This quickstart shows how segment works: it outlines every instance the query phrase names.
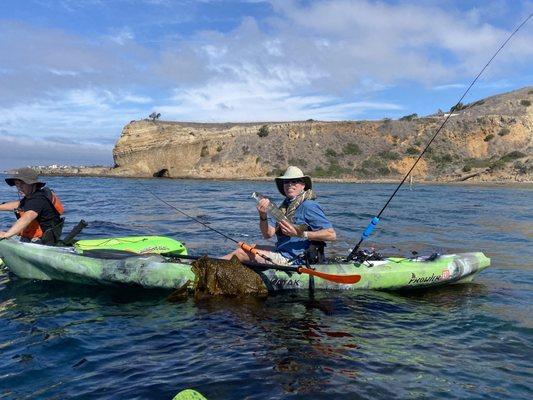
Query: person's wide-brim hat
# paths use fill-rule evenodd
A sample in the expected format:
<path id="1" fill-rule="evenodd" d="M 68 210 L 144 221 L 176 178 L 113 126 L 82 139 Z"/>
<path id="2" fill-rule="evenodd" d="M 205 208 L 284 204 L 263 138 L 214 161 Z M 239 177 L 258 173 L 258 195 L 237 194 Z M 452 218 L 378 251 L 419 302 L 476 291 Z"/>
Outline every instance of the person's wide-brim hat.
<path id="1" fill-rule="evenodd" d="M 7 178 L 5 179 L 6 183 L 10 186 L 14 186 L 17 179 L 27 184 L 36 184 L 40 187 L 46 186 L 46 183 L 42 182 L 38 179 L 38 175 L 37 172 L 30 168 L 24 168 L 16 171 Z"/>
<path id="2" fill-rule="evenodd" d="M 301 169 L 295 166 L 289 166 L 283 175 L 276 178 L 275 179 L 276 184 L 279 191 L 283 196 L 286 196 L 283 185 L 284 185 L 284 181 L 288 180 L 301 179 L 304 181 L 305 185 L 304 191 L 312 188 L 312 182 L 310 176 L 304 175 Z"/>

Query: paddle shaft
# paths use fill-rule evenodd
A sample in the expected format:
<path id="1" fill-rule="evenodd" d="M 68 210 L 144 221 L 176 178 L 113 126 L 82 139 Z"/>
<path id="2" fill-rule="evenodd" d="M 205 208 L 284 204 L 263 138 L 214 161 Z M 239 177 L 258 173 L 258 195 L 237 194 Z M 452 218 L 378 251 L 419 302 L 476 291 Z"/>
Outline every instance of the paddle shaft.
<path id="1" fill-rule="evenodd" d="M 285 272 L 300 273 L 298 274 L 304 273 L 309 275 L 318 277 L 322 279 L 342 284 L 354 284 L 360 281 L 361 275 L 357 274 L 351 275 L 339 275 L 318 271 L 302 266 L 283 266 L 275 264 L 265 264 L 249 262 L 241 262 L 242 264 L 257 272 L 264 271 L 270 269 L 274 269 Z M 176 261 L 180 259 L 188 259 L 197 260 L 205 256 L 193 256 L 188 255 L 184 256 L 180 256 L 164 257 L 172 261 Z M 219 261 L 223 260 L 228 262 L 228 260 L 217 258 L 211 258 L 212 260 Z"/>
<path id="2" fill-rule="evenodd" d="M 275 269 L 286 272 L 298 272 L 298 267 L 284 266 L 279 265 L 275 264 L 268 264 L 256 263 L 252 262 L 240 261 L 240 263 L 254 270 L 258 271 L 262 271 L 270 269 Z M 209 257 L 207 255 L 199 256 L 186 255 L 172 256 L 166 256 L 162 254 L 165 258 L 171 261 L 177 261 L 181 259 L 197 260 L 204 257 L 207 257 L 211 260 L 218 261 L 229 261 L 225 259 Z"/>

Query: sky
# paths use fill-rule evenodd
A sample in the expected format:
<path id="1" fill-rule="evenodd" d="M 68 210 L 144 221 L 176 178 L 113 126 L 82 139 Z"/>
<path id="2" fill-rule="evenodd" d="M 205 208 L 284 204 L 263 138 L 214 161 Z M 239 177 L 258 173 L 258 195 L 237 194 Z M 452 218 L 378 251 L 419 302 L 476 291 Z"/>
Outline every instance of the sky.
<path id="1" fill-rule="evenodd" d="M 207 122 L 228 122 L 318 120 L 376 120 L 412 114 L 427 115 L 453 106 L 473 79 L 505 39 L 533 10 L 533 1 L 498 0 L 492 1 L 445 0 L 393 1 L 349 0 L 312 1 L 283 0 L 0 0 L 0 170 L 29 165 L 113 165 L 112 150 L 124 126 L 131 121 L 145 118 L 154 111 L 161 113 L 161 120 Z M 499 54 L 463 102 L 467 102 L 533 85 L 533 18 Z"/>

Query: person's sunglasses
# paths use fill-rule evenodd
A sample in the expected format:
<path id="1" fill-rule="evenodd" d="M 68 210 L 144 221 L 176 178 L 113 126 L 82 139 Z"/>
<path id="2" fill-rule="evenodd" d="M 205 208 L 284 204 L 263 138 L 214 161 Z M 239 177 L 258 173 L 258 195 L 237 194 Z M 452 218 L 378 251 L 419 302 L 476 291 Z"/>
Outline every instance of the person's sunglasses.
<path id="1" fill-rule="evenodd" d="M 302 179 L 292 179 L 288 180 L 284 180 L 283 184 L 293 184 L 304 183 Z"/>

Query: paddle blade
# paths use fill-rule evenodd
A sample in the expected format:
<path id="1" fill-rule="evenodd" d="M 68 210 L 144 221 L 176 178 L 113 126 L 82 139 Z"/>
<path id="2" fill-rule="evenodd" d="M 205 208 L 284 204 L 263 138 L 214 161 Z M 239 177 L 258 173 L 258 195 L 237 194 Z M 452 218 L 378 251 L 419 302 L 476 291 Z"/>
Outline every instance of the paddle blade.
<path id="1" fill-rule="evenodd" d="M 360 281 L 362 275 L 338 275 L 330 274 L 318 271 L 304 267 L 299 267 L 298 272 L 304 273 L 334 282 L 344 284 L 354 284 Z"/>

